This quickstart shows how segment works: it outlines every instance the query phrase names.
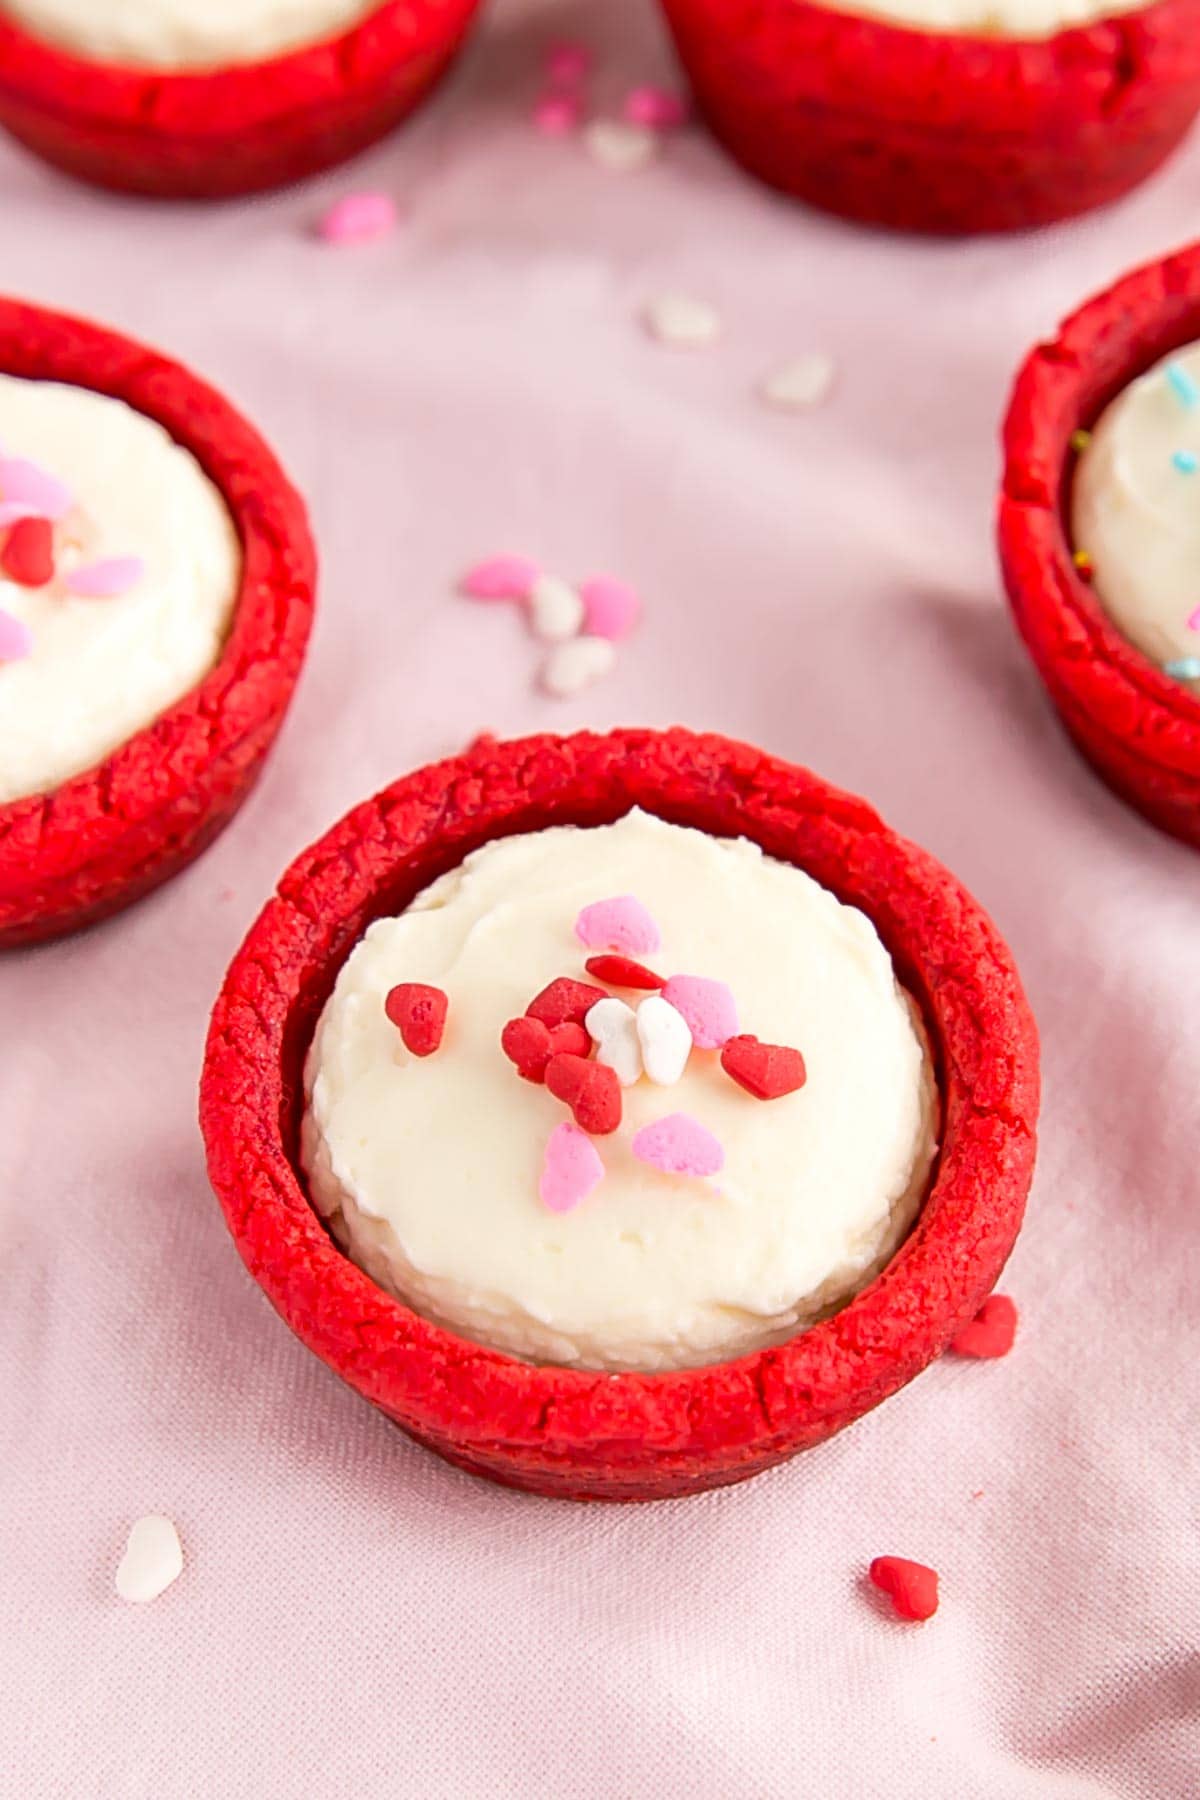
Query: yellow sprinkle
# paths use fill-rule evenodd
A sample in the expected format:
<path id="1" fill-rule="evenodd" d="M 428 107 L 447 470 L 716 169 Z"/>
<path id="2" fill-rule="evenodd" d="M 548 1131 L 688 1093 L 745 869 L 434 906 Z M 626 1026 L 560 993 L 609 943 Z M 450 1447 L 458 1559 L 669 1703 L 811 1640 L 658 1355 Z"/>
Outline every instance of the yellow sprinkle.
<path id="1" fill-rule="evenodd" d="M 1071 434 L 1070 441 L 1070 446 L 1075 453 L 1081 454 L 1089 447 L 1092 433 L 1084 429 L 1078 429 Z"/>
<path id="2" fill-rule="evenodd" d="M 1073 554 L 1073 562 L 1076 568 L 1082 571 L 1090 571 L 1092 567 L 1092 559 L 1086 551 L 1076 550 Z"/>

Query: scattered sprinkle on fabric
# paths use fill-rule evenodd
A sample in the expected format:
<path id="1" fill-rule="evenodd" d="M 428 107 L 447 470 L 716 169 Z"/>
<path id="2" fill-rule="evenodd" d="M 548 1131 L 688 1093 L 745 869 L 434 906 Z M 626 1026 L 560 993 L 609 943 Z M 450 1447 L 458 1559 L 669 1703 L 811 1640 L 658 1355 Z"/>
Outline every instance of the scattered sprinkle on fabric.
<path id="1" fill-rule="evenodd" d="M 577 85 L 587 79 L 592 67 L 593 55 L 589 46 L 579 39 L 564 39 L 552 43 L 546 50 L 544 62 L 545 73 L 548 80 L 557 85 L 569 87 Z"/>
<path id="2" fill-rule="evenodd" d="M 691 1033 L 687 1022 L 677 1008 L 660 995 L 655 994 L 640 1003 L 636 1015 L 644 1072 L 649 1080 L 659 1086 L 673 1086 L 680 1080 L 686 1068 L 693 1045 Z"/>
<path id="3" fill-rule="evenodd" d="M 994 1294 L 986 1299 L 974 1318 L 951 1342 L 951 1349 L 960 1356 L 981 1359 L 994 1359 L 1006 1356 L 1013 1349 L 1018 1321 L 1017 1307 L 1008 1295 Z"/>
<path id="4" fill-rule="evenodd" d="M 597 165 L 612 173 L 624 174 L 637 172 L 649 166 L 660 154 L 660 139 L 657 133 L 644 126 L 620 120 L 603 119 L 594 121 L 585 129 L 584 138 L 588 154 Z"/>
<path id="5" fill-rule="evenodd" d="M 1180 450 L 1173 453 L 1172 461 L 1175 468 L 1180 472 L 1186 475 L 1195 474 L 1200 466 L 1200 460 L 1193 452 L 1186 450 Z"/>
<path id="6" fill-rule="evenodd" d="M 686 99 L 677 92 L 655 84 L 645 84 L 632 89 L 624 102 L 623 115 L 628 122 L 660 132 L 678 129 L 688 121 L 689 111 Z"/>
<path id="7" fill-rule="evenodd" d="M 584 111 L 582 99 L 578 94 L 561 92 L 542 95 L 535 103 L 532 115 L 534 127 L 544 135 L 554 137 L 568 136 L 577 130 L 582 123 Z"/>
<path id="8" fill-rule="evenodd" d="M 1200 656 L 1186 656 L 1166 662 L 1163 666 L 1164 673 L 1172 678 L 1185 681 L 1200 680 Z"/>
<path id="9" fill-rule="evenodd" d="M 1200 632 L 1200 606 L 1197 607 L 1189 616 L 1187 623 L 1187 628 L 1192 631 L 1196 632 Z"/>
<path id="10" fill-rule="evenodd" d="M 585 605 L 579 591 L 559 576 L 541 575 L 530 590 L 527 603 L 531 629 L 542 642 L 561 643 L 577 637 L 585 621 Z"/>
<path id="11" fill-rule="evenodd" d="M 150 1514 L 138 1519 L 130 1529 L 125 1550 L 116 1572 L 115 1585 L 118 1596 L 127 1603 L 144 1604 L 155 1600 L 173 1584 L 183 1571 L 183 1554 L 177 1530 L 172 1520 L 162 1514 Z"/>
<path id="12" fill-rule="evenodd" d="M 555 698 L 568 698 L 582 691 L 609 674 L 615 665 L 616 653 L 613 643 L 607 639 L 585 635 L 554 647 L 540 670 L 540 685 L 547 694 Z"/>
<path id="13" fill-rule="evenodd" d="M 540 566 L 529 557 L 501 554 L 487 558 L 468 569 L 460 581 L 460 590 L 468 597 L 480 600 L 527 600 L 542 572 Z"/>
<path id="14" fill-rule="evenodd" d="M 1081 428 L 1073 431 L 1069 440 L 1071 449 L 1077 454 L 1082 454 L 1090 446 L 1092 435 L 1090 431 Z"/>
<path id="15" fill-rule="evenodd" d="M 586 581 L 580 590 L 584 611 L 584 629 L 591 635 L 614 642 L 624 641 L 636 627 L 642 611 L 642 603 L 639 595 L 630 585 L 610 576 L 597 576 Z"/>
<path id="16" fill-rule="evenodd" d="M 25 660 L 31 653 L 33 645 L 32 635 L 27 625 L 3 608 L 0 608 L 0 665 Z"/>
<path id="17" fill-rule="evenodd" d="M 638 1131 L 632 1141 L 632 1154 L 640 1161 L 665 1173 L 703 1179 L 720 1172 L 725 1160 L 723 1148 L 717 1138 L 688 1114 L 676 1113 L 654 1122 Z"/>
<path id="18" fill-rule="evenodd" d="M 97 598 L 115 598 L 127 594 L 142 582 L 146 573 L 146 565 L 141 557 L 130 556 L 105 559 L 78 566 L 65 575 L 63 585 L 70 594 L 76 597 Z"/>
<path id="19" fill-rule="evenodd" d="M 564 1122 L 554 1129 L 546 1146 L 539 1185 L 539 1195 L 544 1206 L 551 1212 L 564 1213 L 571 1211 L 585 1200 L 604 1179 L 604 1165 L 591 1139 L 574 1124 Z"/>
<path id="20" fill-rule="evenodd" d="M 577 916 L 574 927 L 575 936 L 587 949 L 610 950 L 633 955 L 653 954 L 661 948 L 661 933 L 655 920 L 643 903 L 631 894 L 596 901 L 584 907 Z"/>
<path id="21" fill-rule="evenodd" d="M 346 195 L 334 202 L 320 218 L 317 235 L 326 243 L 337 246 L 351 246 L 374 241 L 392 232 L 398 223 L 398 209 L 390 196 L 381 192 L 359 192 Z"/>
<path id="22" fill-rule="evenodd" d="M 836 375 L 836 366 L 830 357 L 819 353 L 807 353 L 780 365 L 766 375 L 760 384 L 759 393 L 765 403 L 779 410 L 801 411 L 817 407 L 830 394 Z"/>
<path id="23" fill-rule="evenodd" d="M 938 1577 L 935 1570 L 907 1559 L 890 1556 L 876 1557 L 870 1565 L 869 1576 L 872 1583 L 889 1597 L 898 1616 L 907 1620 L 921 1622 L 930 1619 L 938 1610 Z"/>
<path id="24" fill-rule="evenodd" d="M 644 323 L 651 336 L 660 343 L 671 348 L 696 349 L 707 347 L 717 342 L 721 335 L 722 325 L 719 311 L 705 300 L 680 293 L 665 293 L 648 301 L 643 310 Z"/>

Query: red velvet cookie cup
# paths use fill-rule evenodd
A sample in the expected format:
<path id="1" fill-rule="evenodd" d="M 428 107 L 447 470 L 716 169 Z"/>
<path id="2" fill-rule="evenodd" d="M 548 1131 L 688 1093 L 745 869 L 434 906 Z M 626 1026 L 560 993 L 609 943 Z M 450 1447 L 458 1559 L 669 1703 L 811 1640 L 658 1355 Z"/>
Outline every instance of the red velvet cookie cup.
<path id="1" fill-rule="evenodd" d="M 242 802 L 278 732 L 294 689 L 312 622 L 316 558 L 303 503 L 258 434 L 213 390 L 175 363 L 103 328 L 19 302 L 0 299 L 0 372 L 15 376 L 68 383 L 117 398 L 159 423 L 194 456 L 223 495 L 242 541 L 243 568 L 232 628 L 220 661 L 200 685 L 101 763 L 50 792 L 0 806 L 0 948 L 33 943 L 75 930 L 125 906 L 175 873 L 214 839 Z"/>
<path id="2" fill-rule="evenodd" d="M 345 33 L 274 58 L 207 72 L 145 70 L 87 60 L 36 37 L 12 20 L 0 17 L 0 124 L 45 160 L 98 186 L 158 196 L 223 197 L 279 186 L 340 162 L 379 139 L 416 107 L 444 74 L 461 45 L 480 0 L 387 0 Z"/>
<path id="3" fill-rule="evenodd" d="M 1019 629 L 1066 729 L 1082 753 L 1109 785 L 1153 823 L 1191 845 L 1200 846 L 1200 699 L 1161 671 L 1118 632 L 1073 562 L 1068 502 L 1075 460 L 1070 440 L 1076 430 L 1089 428 L 1119 391 L 1173 350 L 1200 339 L 1200 245 L 1136 271 L 1080 309 L 1063 324 L 1056 339 L 1033 350 L 1017 379 L 1004 429 L 1005 467 L 998 522 L 999 550 L 1008 594 Z"/>
<path id="4" fill-rule="evenodd" d="M 804 0 L 661 0 L 702 115 L 731 154 L 752 173 L 776 187 L 844 217 L 907 230 L 952 234 L 1027 228 L 1079 213 L 1117 198 L 1149 175 L 1179 142 L 1200 109 L 1200 0 L 1161 0 L 1143 10 L 1037 41 L 926 32 L 838 12 Z"/>
<path id="5" fill-rule="evenodd" d="M 804 770 L 721 738 L 672 729 L 478 743 L 457 758 L 415 773 L 354 810 L 290 867 L 232 965 L 213 1014 L 201 1087 L 201 1117 L 213 1185 L 245 1264 L 301 1340 L 410 1435 L 469 1472 L 553 1497 L 634 1500 L 695 1493 L 753 1475 L 849 1424 L 917 1374 L 973 1315 L 998 1276 L 1019 1229 L 1034 1163 L 1039 1058 L 1035 1027 L 1009 954 L 992 923 L 945 868 L 889 831 L 868 807 Z M 924 1013 L 939 1071 L 944 1140 L 931 1188 L 913 1233 L 884 1273 L 838 1314 L 782 1346 L 732 1362 L 678 1373 L 607 1375 L 531 1366 L 440 1330 L 383 1292 L 334 1245 L 308 1201 L 296 1159 L 304 1058 L 318 1017 L 344 960 L 373 918 L 400 912 L 416 892 L 489 839 L 566 823 L 597 826 L 636 807 L 721 836 L 747 835 L 770 853 L 799 865 L 872 917 Z"/>

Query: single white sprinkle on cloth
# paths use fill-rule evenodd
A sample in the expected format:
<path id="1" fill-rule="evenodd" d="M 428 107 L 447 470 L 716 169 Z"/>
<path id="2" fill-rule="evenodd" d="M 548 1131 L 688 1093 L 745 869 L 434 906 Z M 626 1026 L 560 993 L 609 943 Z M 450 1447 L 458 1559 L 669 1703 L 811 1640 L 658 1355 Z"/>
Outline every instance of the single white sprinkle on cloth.
<path id="1" fill-rule="evenodd" d="M 183 1569 L 183 1554 L 177 1530 L 171 1519 L 163 1515 L 151 1514 L 138 1519 L 131 1527 L 125 1550 L 115 1576 L 116 1592 L 122 1600 L 137 1604 L 145 1604 L 158 1598 L 179 1577 Z"/>
<path id="2" fill-rule="evenodd" d="M 679 348 L 705 348 L 718 341 L 722 328 L 720 315 L 710 303 L 692 296 L 676 293 L 666 293 L 647 302 L 643 316 L 648 332 L 661 344 Z"/>
<path id="3" fill-rule="evenodd" d="M 828 395 L 835 379 L 836 369 L 832 359 L 819 353 L 808 353 L 781 365 L 767 375 L 760 384 L 759 393 L 764 402 L 780 410 L 805 410 L 819 405 Z"/>
<path id="4" fill-rule="evenodd" d="M 659 135 L 648 127 L 623 121 L 602 119 L 592 122 L 584 131 L 584 141 L 591 159 L 601 167 L 613 173 L 633 173 L 645 168 L 659 155 L 661 146 Z"/>

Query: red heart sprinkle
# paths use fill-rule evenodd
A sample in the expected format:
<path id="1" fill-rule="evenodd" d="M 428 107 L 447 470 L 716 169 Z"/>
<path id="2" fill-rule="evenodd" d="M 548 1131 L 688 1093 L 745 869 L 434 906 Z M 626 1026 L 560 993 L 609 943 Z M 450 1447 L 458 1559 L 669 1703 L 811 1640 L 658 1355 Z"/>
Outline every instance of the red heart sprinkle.
<path id="1" fill-rule="evenodd" d="M 501 1034 L 501 1047 L 524 1079 L 536 1083 L 544 1082 L 546 1065 L 554 1054 L 574 1054 L 585 1058 L 590 1048 L 590 1040 L 583 1026 L 569 1022 L 550 1030 L 541 1020 L 525 1016 L 508 1021 Z"/>
<path id="2" fill-rule="evenodd" d="M 36 588 L 47 585 L 54 575 L 53 528 L 49 519 L 32 517 L 19 520 L 12 527 L 0 556 L 0 566 L 13 581 L 25 587 Z"/>
<path id="3" fill-rule="evenodd" d="M 588 973 L 611 986 L 642 990 L 657 990 L 665 986 L 665 978 L 660 977 L 636 961 L 618 954 L 601 954 L 589 958 L 585 965 Z"/>
<path id="4" fill-rule="evenodd" d="M 570 1106 L 577 1126 L 592 1135 L 606 1135 L 616 1130 L 621 1121 L 622 1105 L 620 1084 L 614 1071 L 606 1065 L 572 1054 L 559 1054 L 552 1057 L 546 1067 L 546 1086 L 555 1097 Z"/>
<path id="5" fill-rule="evenodd" d="M 1012 1299 L 1005 1295 L 994 1294 L 985 1301 L 972 1322 L 962 1329 L 951 1342 L 950 1348 L 959 1355 L 982 1359 L 992 1359 L 1006 1356 L 1013 1346 L 1018 1320 L 1017 1309 Z"/>
<path id="6" fill-rule="evenodd" d="M 729 1039 L 722 1048 L 721 1065 L 729 1076 L 757 1099 L 768 1100 L 795 1092 L 804 1087 L 807 1077 L 804 1059 L 800 1052 L 789 1047 L 762 1044 L 755 1036 L 746 1034 Z"/>
<path id="7" fill-rule="evenodd" d="M 909 1620 L 924 1621 L 933 1616 L 938 1607 L 938 1578 L 936 1570 L 903 1558 L 884 1556 L 872 1560 L 869 1572 L 871 1582 L 889 1596 L 898 1615 Z"/>
<path id="8" fill-rule="evenodd" d="M 538 994 L 526 1009 L 526 1016 L 537 1019 L 552 1028 L 566 1022 L 570 1022 L 582 1025 L 588 1011 L 600 1000 L 610 998 L 604 990 L 569 978 L 557 978 Z"/>
<path id="9" fill-rule="evenodd" d="M 428 1057 L 439 1048 L 443 1037 L 448 1009 L 448 996 L 438 988 L 418 983 L 403 983 L 391 989 L 385 1001 L 386 1016 L 399 1030 L 406 1048 L 417 1057 Z"/>

